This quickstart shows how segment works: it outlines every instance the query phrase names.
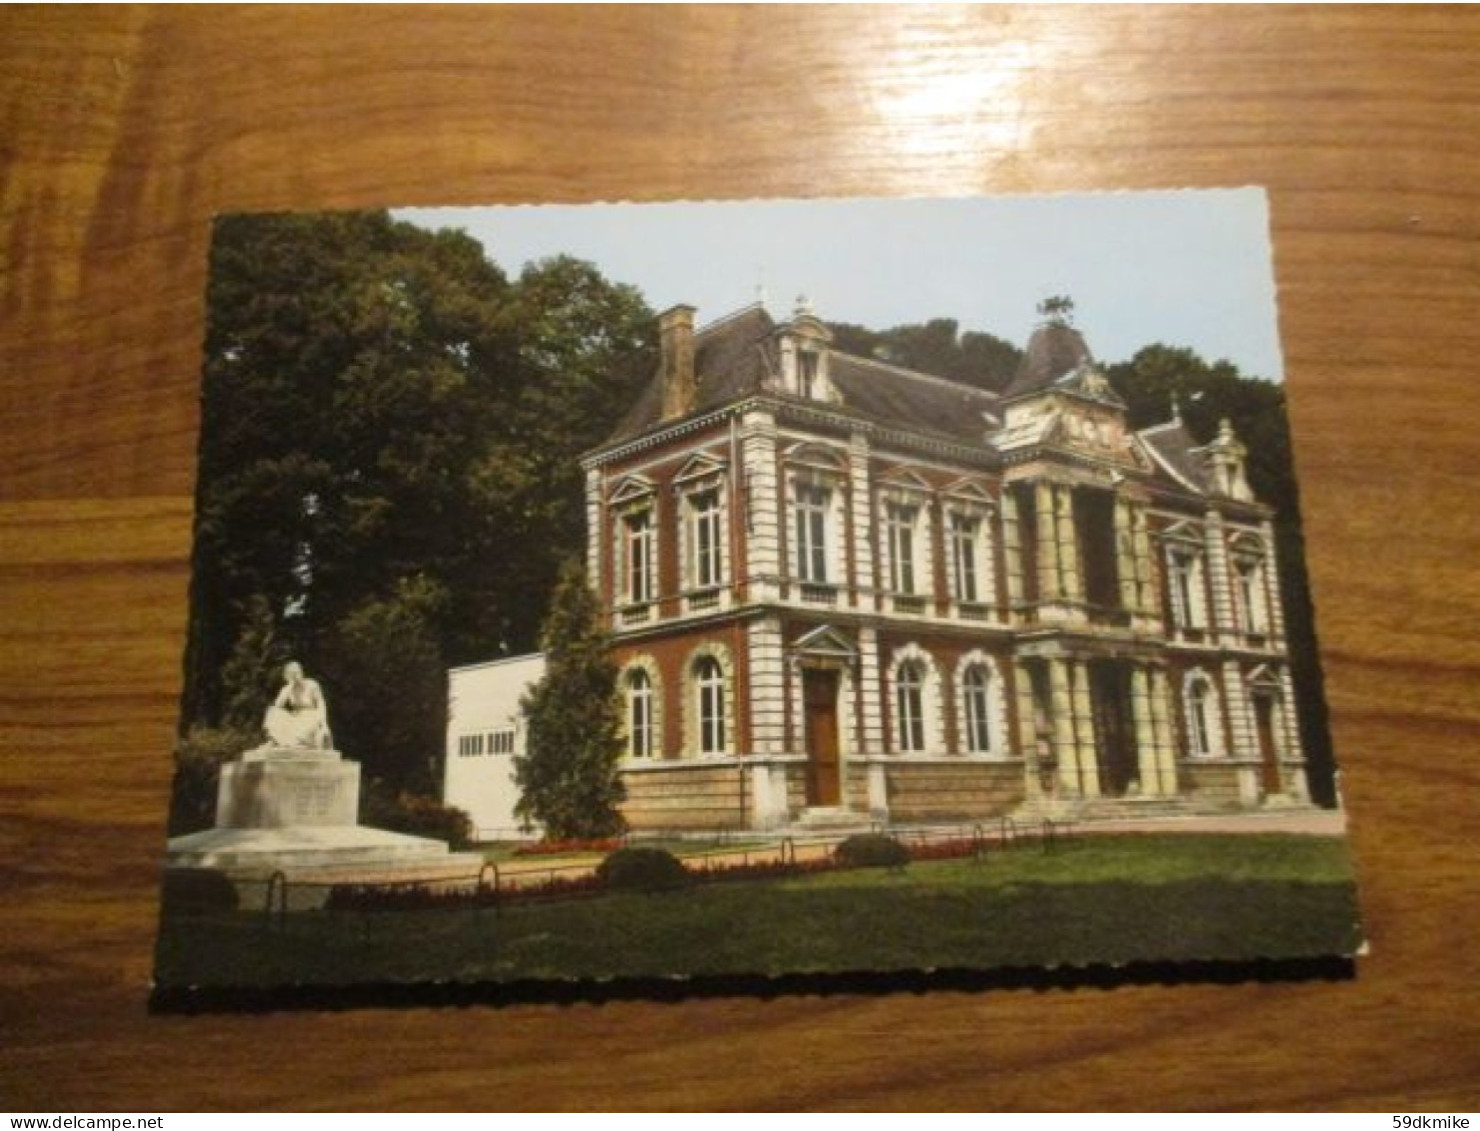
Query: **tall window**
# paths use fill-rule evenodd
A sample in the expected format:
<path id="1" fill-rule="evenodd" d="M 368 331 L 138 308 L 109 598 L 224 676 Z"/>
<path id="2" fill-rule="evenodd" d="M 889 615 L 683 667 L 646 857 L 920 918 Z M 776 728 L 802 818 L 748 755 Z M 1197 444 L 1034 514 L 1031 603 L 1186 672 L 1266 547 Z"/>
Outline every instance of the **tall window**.
<path id="1" fill-rule="evenodd" d="M 1238 589 L 1239 603 L 1245 631 L 1252 634 L 1264 633 L 1268 630 L 1263 595 L 1263 571 L 1260 563 L 1252 559 L 1244 559 L 1235 563 L 1235 573 Z"/>
<path id="2" fill-rule="evenodd" d="M 722 531 L 720 501 L 717 488 L 693 496 L 690 501 L 691 585 L 696 588 L 711 588 L 722 584 Z"/>
<path id="3" fill-rule="evenodd" d="M 956 598 L 959 602 L 971 604 L 980 601 L 977 572 L 977 540 L 981 520 L 964 514 L 952 514 L 950 534 L 953 578 Z"/>
<path id="4" fill-rule="evenodd" d="M 654 741 L 653 691 L 650 677 L 644 669 L 636 668 L 629 673 L 627 680 L 628 717 L 628 754 L 634 758 L 648 758 L 653 756 Z"/>
<path id="5" fill-rule="evenodd" d="M 1187 715 L 1190 752 L 1195 755 L 1208 755 L 1214 753 L 1213 738 L 1213 713 L 1212 690 L 1205 677 L 1197 677 L 1187 683 Z"/>
<path id="6" fill-rule="evenodd" d="M 830 491 L 825 487 L 799 481 L 795 488 L 795 534 L 797 569 L 798 578 L 803 582 L 824 583 L 828 581 L 827 552 L 826 548 L 828 511 L 830 503 Z"/>
<path id="7" fill-rule="evenodd" d="M 725 753 L 725 716 L 723 671 L 717 660 L 711 656 L 703 656 L 697 662 L 695 673 L 698 702 L 699 740 L 699 753 L 704 754 Z"/>
<path id="8" fill-rule="evenodd" d="M 907 661 L 899 666 L 896 683 L 897 746 L 901 753 L 916 753 L 924 751 L 923 674 L 920 664 L 915 661 Z"/>
<path id="9" fill-rule="evenodd" d="M 983 664 L 974 664 L 967 668 L 964 676 L 962 692 L 964 698 L 965 736 L 967 750 L 973 754 L 991 751 L 990 700 L 990 672 Z"/>
<path id="10" fill-rule="evenodd" d="M 916 507 L 901 504 L 889 503 L 886 510 L 886 527 L 889 544 L 890 589 L 897 593 L 909 595 L 915 592 L 914 526 L 918 511 Z"/>
<path id="11" fill-rule="evenodd" d="M 648 509 L 628 514 L 623 520 L 625 547 L 626 596 L 629 603 L 638 604 L 651 601 L 654 594 L 653 561 L 652 549 L 653 543 L 652 514 Z"/>
<path id="12" fill-rule="evenodd" d="M 1183 627 L 1196 628 L 1203 627 L 1200 560 L 1194 552 L 1175 550 L 1170 555 L 1169 569 L 1170 575 L 1170 593 L 1174 622 Z"/>

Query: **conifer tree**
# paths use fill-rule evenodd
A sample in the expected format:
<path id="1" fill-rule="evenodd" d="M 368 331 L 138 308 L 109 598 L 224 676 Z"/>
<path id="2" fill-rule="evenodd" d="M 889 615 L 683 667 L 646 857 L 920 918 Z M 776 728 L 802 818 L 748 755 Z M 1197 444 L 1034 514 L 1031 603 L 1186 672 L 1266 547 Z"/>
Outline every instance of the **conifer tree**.
<path id="1" fill-rule="evenodd" d="M 514 812 L 523 819 L 540 823 L 549 839 L 606 837 L 621 832 L 626 825 L 617 807 L 626 795 L 616 769 L 622 750 L 620 709 L 617 696 L 617 669 L 608 652 L 608 638 L 600 627 L 598 603 L 578 562 L 571 561 L 562 570 L 540 641 L 546 657 L 546 676 L 527 693 L 521 705 L 527 722 L 527 753 L 515 759 L 516 781 L 522 794 Z"/>

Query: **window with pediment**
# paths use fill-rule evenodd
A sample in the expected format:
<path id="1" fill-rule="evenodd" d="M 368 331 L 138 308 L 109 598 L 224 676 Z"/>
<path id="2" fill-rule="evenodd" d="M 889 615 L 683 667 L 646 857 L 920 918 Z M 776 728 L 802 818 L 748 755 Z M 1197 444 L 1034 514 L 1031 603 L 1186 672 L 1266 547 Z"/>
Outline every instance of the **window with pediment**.
<path id="1" fill-rule="evenodd" d="M 652 484 L 642 477 L 633 476 L 621 483 L 611 497 L 614 568 L 614 599 L 625 623 L 646 619 L 649 612 L 648 607 L 657 597 L 658 533 L 656 494 Z"/>
<path id="2" fill-rule="evenodd" d="M 1198 533 L 1184 527 L 1175 529 L 1166 536 L 1165 557 L 1167 580 L 1167 594 L 1172 621 L 1177 628 L 1187 630 L 1202 630 L 1209 627 L 1203 553 Z"/>
<path id="3" fill-rule="evenodd" d="M 1232 547 L 1231 564 L 1235 603 L 1240 625 L 1244 632 L 1251 635 L 1263 635 L 1269 632 L 1269 604 L 1267 594 L 1267 573 L 1262 541 L 1251 537 L 1242 537 L 1235 540 Z"/>

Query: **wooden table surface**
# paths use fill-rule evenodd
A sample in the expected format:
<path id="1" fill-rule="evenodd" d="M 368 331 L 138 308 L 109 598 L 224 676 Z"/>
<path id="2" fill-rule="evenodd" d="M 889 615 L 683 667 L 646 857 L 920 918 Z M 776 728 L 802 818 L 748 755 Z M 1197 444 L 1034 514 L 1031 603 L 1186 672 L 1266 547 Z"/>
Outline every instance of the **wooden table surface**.
<path id="1" fill-rule="evenodd" d="M 1351 1107 L 1393 1111 L 1475 1110 L 1480 1093 L 1475 790 L 1480 780 L 1480 372 L 1480 11 L 1455 9 L 865 8 L 0 9 L 0 265 L 0 440 L 0 1108 L 53 1111 L 369 1107 L 1017 1108 Z M 1371 944 L 1354 981 L 690 1000 L 161 1017 L 146 1013 L 156 890 L 183 643 L 207 223 L 217 211 L 560 200 L 965 194 L 1249 184 L 1270 189 L 1282 328 L 1320 631 Z"/>

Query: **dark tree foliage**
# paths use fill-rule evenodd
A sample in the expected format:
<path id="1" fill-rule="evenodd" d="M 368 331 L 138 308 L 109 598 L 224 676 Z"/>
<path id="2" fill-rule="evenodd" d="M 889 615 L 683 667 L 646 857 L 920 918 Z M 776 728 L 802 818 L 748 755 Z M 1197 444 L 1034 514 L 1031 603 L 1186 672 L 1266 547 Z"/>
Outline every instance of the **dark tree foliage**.
<path id="1" fill-rule="evenodd" d="M 1130 361 L 1106 367 L 1107 376 L 1127 404 L 1131 425 L 1142 428 L 1169 420 L 1175 403 L 1193 437 L 1205 444 L 1216 435 L 1221 419 L 1228 418 L 1248 451 L 1247 475 L 1255 496 L 1275 509 L 1276 554 L 1303 746 L 1308 757 L 1312 798 L 1325 805 L 1335 804 L 1334 768 L 1311 599 L 1306 572 L 1299 499 L 1291 449 L 1284 386 L 1244 376 L 1228 361 L 1207 362 L 1190 349 L 1155 344 L 1141 349 Z"/>
<path id="2" fill-rule="evenodd" d="M 835 347 L 845 352 L 947 378 L 990 391 L 997 391 L 1006 385 L 1019 363 L 1022 351 L 1008 342 L 989 334 L 975 331 L 960 332 L 954 319 L 933 319 L 923 324 L 903 325 L 882 332 L 844 323 L 831 324 Z"/>
<path id="3" fill-rule="evenodd" d="M 588 265 L 566 259 L 530 266 L 513 282 L 462 232 L 428 232 L 379 213 L 233 216 L 219 221 L 213 242 L 203 391 L 192 609 L 181 727 L 256 726 L 286 657 L 302 660 L 325 685 L 340 746 L 397 788 L 426 782 L 426 761 L 442 748 L 432 724 L 445 706 L 414 724 L 420 748 L 358 718 L 402 697 L 405 670 L 531 649 L 561 560 L 579 549 L 583 539 L 578 456 L 599 442 L 651 370 L 651 315 L 635 290 L 610 283 Z M 398 672 L 390 653 L 353 660 L 338 651 L 352 640 L 390 649 L 389 626 L 408 627 L 409 668 Z"/>
<path id="4" fill-rule="evenodd" d="M 599 604 L 579 565 L 572 561 L 562 570 L 541 641 L 546 658 L 546 676 L 528 692 L 521 705 L 527 722 L 527 754 L 515 757 L 515 775 L 522 796 L 514 811 L 522 818 L 541 824 L 550 839 L 593 839 L 622 832 L 626 824 L 617 808 L 625 794 L 616 767 L 622 753 L 620 708 L 617 693 L 617 667 L 609 655 L 608 638 L 600 628 Z"/>

